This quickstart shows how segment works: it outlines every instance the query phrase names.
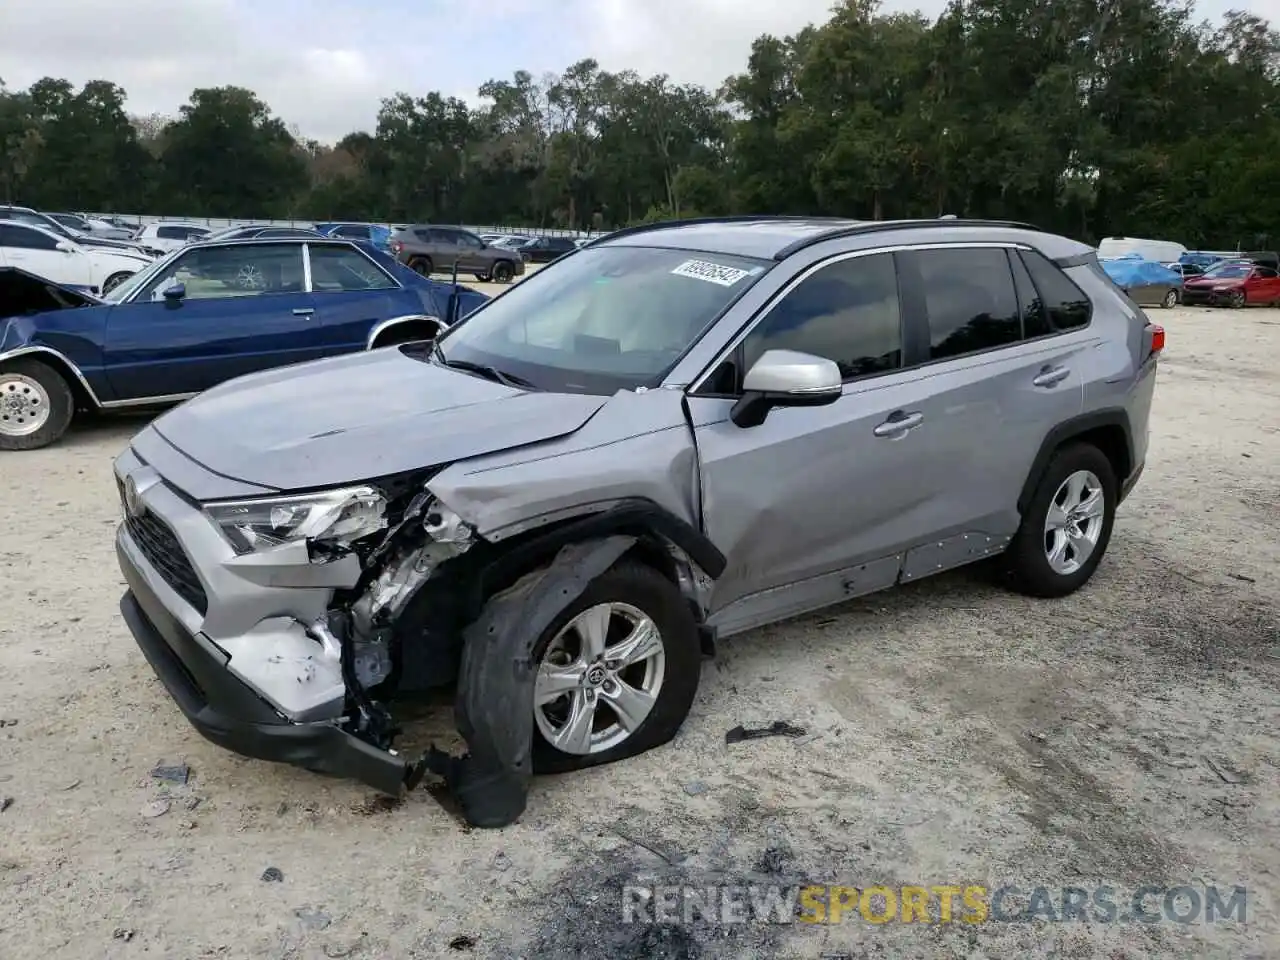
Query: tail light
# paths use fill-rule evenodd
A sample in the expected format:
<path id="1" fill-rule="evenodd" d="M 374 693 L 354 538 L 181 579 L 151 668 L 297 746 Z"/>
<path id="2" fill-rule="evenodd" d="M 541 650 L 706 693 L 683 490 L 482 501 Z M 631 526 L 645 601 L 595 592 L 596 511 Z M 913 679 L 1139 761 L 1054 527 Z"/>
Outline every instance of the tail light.
<path id="1" fill-rule="evenodd" d="M 1156 357 L 1165 349 L 1166 333 L 1162 325 L 1148 324 L 1145 329 L 1145 340 L 1147 345 L 1146 358 Z"/>
<path id="2" fill-rule="evenodd" d="M 403 246 L 401 241 L 397 240 L 391 240 L 389 243 L 390 248 L 394 253 L 399 254 L 401 251 Z"/>

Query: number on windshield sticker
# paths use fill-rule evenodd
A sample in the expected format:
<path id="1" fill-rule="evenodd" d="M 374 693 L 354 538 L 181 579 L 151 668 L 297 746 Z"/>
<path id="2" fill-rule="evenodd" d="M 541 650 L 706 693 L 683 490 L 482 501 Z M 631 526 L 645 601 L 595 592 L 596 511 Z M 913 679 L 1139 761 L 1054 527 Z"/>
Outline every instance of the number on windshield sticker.
<path id="1" fill-rule="evenodd" d="M 745 277 L 757 272 L 761 269 L 745 270 L 696 259 L 685 261 L 670 272 L 673 274 L 712 283 L 726 287 L 734 285 Z"/>

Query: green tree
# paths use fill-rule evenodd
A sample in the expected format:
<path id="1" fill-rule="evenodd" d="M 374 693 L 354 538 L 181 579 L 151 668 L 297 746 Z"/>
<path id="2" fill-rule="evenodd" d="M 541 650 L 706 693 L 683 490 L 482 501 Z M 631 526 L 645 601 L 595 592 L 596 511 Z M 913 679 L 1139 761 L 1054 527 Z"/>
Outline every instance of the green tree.
<path id="1" fill-rule="evenodd" d="M 285 124 L 251 91 L 231 86 L 194 90 L 189 103 L 181 108 L 179 119 L 164 130 L 163 170 L 160 195 L 165 203 L 158 212 L 198 216 L 288 217 L 308 186 L 306 164 Z"/>
<path id="2" fill-rule="evenodd" d="M 732 213 L 828 214 L 866 218 L 963 216 L 1022 219 L 1086 240 L 1122 233 L 1173 238 L 1193 246 L 1275 245 L 1280 233 L 1280 198 L 1272 187 L 1280 173 L 1280 39 L 1267 21 L 1235 11 L 1213 24 L 1195 22 L 1188 0 L 952 0 L 939 17 L 884 12 L 874 0 L 838 0 L 826 21 L 790 36 L 757 38 L 741 71 L 713 91 L 631 71 L 609 72 L 589 58 L 540 79 L 523 70 L 483 84 L 478 108 L 438 93 L 397 93 L 383 101 L 375 130 L 321 145 L 292 132 L 251 92 L 236 88 L 197 90 L 177 120 L 125 118 L 124 91 L 103 80 L 77 90 L 63 80 L 45 79 L 23 92 L 0 88 L 0 189 L 8 197 L 51 207 L 139 206 L 156 213 L 217 216 L 419 220 L 597 228 L 651 219 Z"/>

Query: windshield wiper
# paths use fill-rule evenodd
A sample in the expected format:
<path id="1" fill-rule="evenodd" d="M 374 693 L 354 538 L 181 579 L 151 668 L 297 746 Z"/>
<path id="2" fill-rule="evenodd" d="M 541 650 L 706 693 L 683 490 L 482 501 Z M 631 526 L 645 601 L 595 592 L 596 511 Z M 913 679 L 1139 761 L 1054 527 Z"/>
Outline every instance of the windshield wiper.
<path id="1" fill-rule="evenodd" d="M 483 364 L 460 360 L 449 360 L 437 344 L 433 349 L 433 356 L 441 365 L 450 368 L 479 374 L 506 386 L 524 389 L 536 389 L 531 382 L 523 378 L 510 374 L 490 365 Z"/>

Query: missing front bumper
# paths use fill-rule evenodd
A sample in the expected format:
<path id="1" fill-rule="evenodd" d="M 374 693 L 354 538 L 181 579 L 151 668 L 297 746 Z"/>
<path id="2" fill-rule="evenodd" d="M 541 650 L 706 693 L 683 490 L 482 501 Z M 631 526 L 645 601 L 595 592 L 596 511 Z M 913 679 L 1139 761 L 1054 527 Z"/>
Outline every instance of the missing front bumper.
<path id="1" fill-rule="evenodd" d="M 120 560 L 129 588 L 120 601 L 120 611 L 144 655 L 183 714 L 202 736 L 219 746 L 249 757 L 300 766 L 318 772 L 357 780 L 383 792 L 397 796 L 405 784 L 410 768 L 400 757 L 363 741 L 331 723 L 293 723 L 283 719 L 272 707 L 226 669 L 225 659 L 213 644 L 188 632 L 160 603 L 137 571 L 122 553 Z"/>

